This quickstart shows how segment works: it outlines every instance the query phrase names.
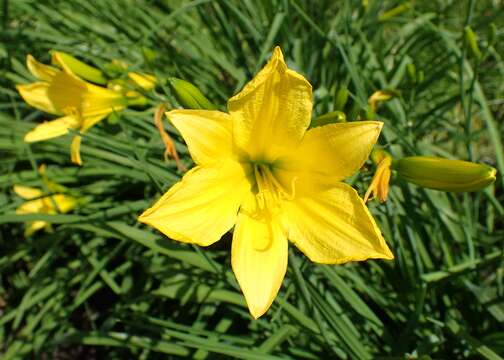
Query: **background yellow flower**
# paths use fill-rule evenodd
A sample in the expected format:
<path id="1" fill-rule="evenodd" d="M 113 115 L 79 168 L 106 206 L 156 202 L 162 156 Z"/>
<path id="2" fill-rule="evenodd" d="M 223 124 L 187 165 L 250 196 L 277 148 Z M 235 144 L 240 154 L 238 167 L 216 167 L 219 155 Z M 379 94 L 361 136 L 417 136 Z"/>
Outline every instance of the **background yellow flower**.
<path id="1" fill-rule="evenodd" d="M 31 142 L 42 141 L 67 134 L 70 129 L 83 133 L 110 114 L 124 109 L 127 105 L 127 100 L 121 93 L 86 82 L 78 78 L 74 75 L 50 66 L 39 63 L 31 55 L 27 55 L 27 66 L 30 71 L 40 81 L 26 85 L 18 85 L 17 89 L 25 101 L 32 106 L 50 114 L 64 116 L 38 125 L 25 135 L 25 142 Z M 77 135 L 72 139 L 71 150 L 71 158 L 74 163 L 82 165 L 80 154 L 81 137 Z"/>

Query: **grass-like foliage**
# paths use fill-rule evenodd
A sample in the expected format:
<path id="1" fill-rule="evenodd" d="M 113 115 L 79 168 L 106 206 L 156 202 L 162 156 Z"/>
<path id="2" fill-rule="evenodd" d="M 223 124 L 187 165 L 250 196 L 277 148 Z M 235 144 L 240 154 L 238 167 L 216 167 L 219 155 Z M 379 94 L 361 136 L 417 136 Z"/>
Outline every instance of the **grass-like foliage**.
<path id="1" fill-rule="evenodd" d="M 431 359 L 501 359 L 504 355 L 503 179 L 504 5 L 500 0 L 447 1 L 359 0 L 190 1 L 172 0 L 59 1 L 3 0 L 1 9 L 0 74 L 0 358 L 84 359 L 247 358 Z M 376 90 L 394 90 L 394 98 L 379 105 L 374 116 L 385 123 L 379 143 L 394 156 L 431 155 L 488 163 L 499 171 L 494 185 L 476 193 L 456 194 L 422 189 L 394 177 L 388 202 L 368 204 L 395 256 L 395 261 L 371 261 L 338 266 L 314 265 L 291 246 L 288 271 L 281 290 L 270 311 L 257 321 L 251 319 L 230 267 L 230 236 L 208 249 L 180 244 L 137 222 L 137 216 L 182 176 L 173 161 L 163 162 L 163 144 L 152 118 L 157 104 L 178 105 L 165 80 L 172 75 L 193 82 L 219 109 L 262 67 L 276 44 L 282 47 L 288 65 L 309 79 L 314 89 L 314 117 L 335 110 L 345 110 L 348 120 L 364 119 L 369 112 L 368 99 Z M 48 64 L 50 49 L 64 51 L 104 70 L 114 58 L 128 63 L 132 70 L 154 74 L 162 83 L 156 92 L 148 93 L 150 106 L 126 109 L 82 136 L 82 168 L 70 163 L 69 151 L 72 134 L 31 145 L 23 142 L 24 134 L 48 116 L 26 105 L 14 85 L 33 81 L 24 65 L 27 53 Z M 12 192 L 14 184 L 45 188 L 37 168 L 46 163 L 46 175 L 85 199 L 75 211 L 67 214 L 25 215 L 14 213 L 23 200 Z M 49 220 L 55 232 L 40 232 L 24 238 L 24 221 Z M 372 162 L 349 181 L 363 195 L 372 177 Z M 187 168 L 192 164 L 182 139 L 166 120 L 166 126 Z M 349 89 L 349 97 L 343 109 L 337 95 L 342 88 Z M 472 28 L 480 54 L 468 39 L 466 25 Z"/>

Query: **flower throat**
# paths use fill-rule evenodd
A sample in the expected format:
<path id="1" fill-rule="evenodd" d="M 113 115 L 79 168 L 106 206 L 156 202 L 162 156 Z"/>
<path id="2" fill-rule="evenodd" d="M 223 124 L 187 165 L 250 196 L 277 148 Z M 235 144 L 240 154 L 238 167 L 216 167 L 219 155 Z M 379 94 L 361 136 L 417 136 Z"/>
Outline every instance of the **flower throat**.
<path id="1" fill-rule="evenodd" d="M 271 168 L 271 165 L 262 163 L 253 163 L 255 181 L 257 186 L 257 191 L 256 198 L 258 207 L 261 211 L 266 209 L 273 211 L 278 208 L 282 200 L 293 200 L 295 196 L 295 182 L 297 178 L 292 179 L 291 189 L 290 193 L 275 176 Z"/>

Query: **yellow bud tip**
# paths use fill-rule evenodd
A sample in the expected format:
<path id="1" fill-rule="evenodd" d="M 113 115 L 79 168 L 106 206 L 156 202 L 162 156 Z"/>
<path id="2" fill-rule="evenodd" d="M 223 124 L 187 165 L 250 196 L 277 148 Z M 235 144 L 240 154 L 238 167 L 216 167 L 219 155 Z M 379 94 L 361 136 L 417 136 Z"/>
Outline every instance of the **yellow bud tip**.
<path id="1" fill-rule="evenodd" d="M 368 102 L 368 103 L 373 111 L 375 111 L 381 102 L 385 102 L 393 98 L 398 96 L 398 92 L 393 90 L 380 90 L 375 92 L 369 97 Z"/>
<path id="2" fill-rule="evenodd" d="M 491 167 L 491 168 L 488 175 L 490 180 L 491 178 L 493 182 L 494 180 L 495 182 L 496 178 L 497 170 L 495 168 Z"/>

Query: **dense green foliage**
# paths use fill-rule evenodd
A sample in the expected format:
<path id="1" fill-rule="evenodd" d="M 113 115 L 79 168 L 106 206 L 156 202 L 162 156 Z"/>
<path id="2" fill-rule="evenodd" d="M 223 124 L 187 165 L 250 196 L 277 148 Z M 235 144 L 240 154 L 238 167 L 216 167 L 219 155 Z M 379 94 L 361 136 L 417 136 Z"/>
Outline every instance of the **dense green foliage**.
<path id="1" fill-rule="evenodd" d="M 498 359 L 504 356 L 504 273 L 503 262 L 504 234 L 503 184 L 504 4 L 501 0 L 460 1 L 344 0 L 183 1 L 155 0 L 77 1 L 3 0 L 0 52 L 0 307 L 0 351 L 2 358 L 160 359 L 165 357 L 274 359 L 279 358 L 403 359 L 407 358 Z M 276 43 L 282 47 L 289 66 L 304 74 L 314 86 L 315 116 L 342 109 L 352 121 L 371 114 L 366 101 L 375 90 L 395 90 L 400 95 L 378 107 L 375 117 L 386 124 L 379 142 L 396 157 L 423 154 L 485 162 L 499 170 L 495 185 L 472 194 L 451 194 L 422 189 L 394 178 L 389 201 L 384 204 L 373 202 L 369 205 L 396 257 L 395 261 L 373 261 L 336 266 L 314 265 L 291 246 L 288 272 L 280 293 L 269 312 L 256 322 L 250 316 L 230 268 L 230 236 L 208 249 L 179 244 L 136 222 L 136 217 L 181 176 L 173 162 L 163 162 L 163 145 L 153 122 L 154 107 L 161 102 L 178 107 L 165 80 L 172 75 L 195 83 L 220 109 L 261 68 Z M 104 121 L 83 137 L 81 169 L 71 164 L 69 154 L 71 135 L 30 145 L 23 143 L 23 134 L 47 116 L 24 104 L 13 85 L 32 81 L 23 62 L 29 53 L 48 64 L 50 49 L 65 51 L 112 74 L 106 64 L 115 58 L 129 63 L 132 69 L 155 74 L 164 84 L 148 95 L 151 106 L 123 111 L 115 121 Z M 14 184 L 43 187 L 37 166 L 45 162 L 48 176 L 76 192 L 87 201 L 75 212 L 63 215 L 15 215 L 15 209 L 23 201 L 11 191 Z M 56 231 L 23 238 L 23 221 L 38 219 L 51 220 Z M 373 173 L 371 163 L 350 181 L 363 195 Z M 185 145 L 172 127 L 166 123 L 186 166 L 192 166 Z M 465 39 L 467 24 L 474 30 L 480 54 Z M 343 109 L 336 96 L 340 88 L 349 88 L 349 98 Z"/>

